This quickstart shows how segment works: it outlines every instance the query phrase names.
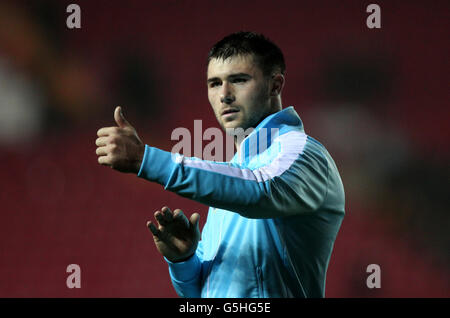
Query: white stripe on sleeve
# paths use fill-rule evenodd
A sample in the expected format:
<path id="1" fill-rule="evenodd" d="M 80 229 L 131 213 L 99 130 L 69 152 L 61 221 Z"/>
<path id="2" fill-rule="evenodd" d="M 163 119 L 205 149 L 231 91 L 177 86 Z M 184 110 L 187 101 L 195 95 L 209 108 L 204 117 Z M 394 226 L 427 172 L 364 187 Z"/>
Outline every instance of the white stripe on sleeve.
<path id="1" fill-rule="evenodd" d="M 274 139 L 273 144 L 280 143 L 281 147 L 281 151 L 277 155 L 270 163 L 254 170 L 244 168 L 244 169 L 227 165 L 222 163 L 215 163 L 211 161 L 195 160 L 183 157 L 182 161 L 186 167 L 189 167 L 217 173 L 228 176 L 242 179 L 260 182 L 264 182 L 282 174 L 284 172 L 289 168 L 303 151 L 306 143 L 307 137 L 305 133 L 297 131 L 291 131 L 282 135 L 281 135 Z"/>

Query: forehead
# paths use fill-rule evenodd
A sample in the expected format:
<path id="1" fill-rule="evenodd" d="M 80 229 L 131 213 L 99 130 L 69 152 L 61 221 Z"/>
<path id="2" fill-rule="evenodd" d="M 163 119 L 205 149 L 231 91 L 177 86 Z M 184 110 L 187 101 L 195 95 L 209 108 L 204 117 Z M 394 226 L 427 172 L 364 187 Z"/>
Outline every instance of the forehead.
<path id="1" fill-rule="evenodd" d="M 233 56 L 226 59 L 211 59 L 208 65 L 207 72 L 207 78 L 217 77 L 222 78 L 232 74 L 242 73 L 246 73 L 251 75 L 255 75 L 259 73 L 262 73 L 257 64 L 256 64 L 252 55 L 236 55 L 238 56 Z"/>

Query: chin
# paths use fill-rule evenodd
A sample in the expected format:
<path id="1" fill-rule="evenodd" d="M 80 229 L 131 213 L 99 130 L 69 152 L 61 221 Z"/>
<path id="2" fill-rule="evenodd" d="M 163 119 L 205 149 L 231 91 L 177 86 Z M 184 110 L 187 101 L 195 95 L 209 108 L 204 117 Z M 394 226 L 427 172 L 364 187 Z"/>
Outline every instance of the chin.
<path id="1" fill-rule="evenodd" d="M 222 125 L 225 127 L 229 128 L 234 127 L 232 128 L 240 126 L 241 122 L 240 120 L 234 119 L 235 120 L 223 121 L 222 120 Z"/>
<path id="2" fill-rule="evenodd" d="M 236 124 L 235 124 L 232 122 L 227 122 L 222 124 L 222 128 L 225 130 L 226 129 L 235 129 L 237 127 Z"/>

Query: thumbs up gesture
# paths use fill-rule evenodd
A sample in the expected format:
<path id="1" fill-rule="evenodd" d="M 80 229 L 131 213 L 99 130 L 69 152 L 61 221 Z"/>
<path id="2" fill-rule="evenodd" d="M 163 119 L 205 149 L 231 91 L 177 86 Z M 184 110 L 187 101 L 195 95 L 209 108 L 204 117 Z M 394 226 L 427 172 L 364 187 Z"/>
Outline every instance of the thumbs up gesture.
<path id="1" fill-rule="evenodd" d="M 132 173 L 138 173 L 140 168 L 145 150 L 145 145 L 140 139 L 135 129 L 124 117 L 120 106 L 117 106 L 114 112 L 114 118 L 117 126 L 111 127 L 105 127 L 98 130 L 96 142 L 97 147 L 96 152 L 99 164 L 111 167 L 112 168 L 121 172 Z"/>

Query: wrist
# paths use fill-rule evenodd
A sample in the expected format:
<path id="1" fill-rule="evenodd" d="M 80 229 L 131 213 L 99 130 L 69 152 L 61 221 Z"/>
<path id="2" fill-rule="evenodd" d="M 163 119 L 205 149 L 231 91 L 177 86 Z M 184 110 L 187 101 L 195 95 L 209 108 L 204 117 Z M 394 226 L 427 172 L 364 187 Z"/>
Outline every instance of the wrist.
<path id="1" fill-rule="evenodd" d="M 171 263 L 180 263 L 188 261 L 194 256 L 195 252 L 189 255 L 190 256 L 174 259 L 170 259 L 166 257 L 165 256 L 166 261 L 169 261 Z"/>
<path id="2" fill-rule="evenodd" d="M 165 259 L 168 264 L 170 274 L 172 279 L 177 281 L 184 282 L 188 282 L 193 280 L 198 279 L 201 271 L 201 262 L 195 253 L 190 258 L 183 262 L 176 262 L 176 263 L 169 261 L 166 257 Z"/>
<path id="3" fill-rule="evenodd" d="M 138 174 L 141 168 L 145 152 L 145 146 L 146 145 L 142 144 L 138 152 L 137 159 L 134 163 L 133 172 L 133 173 Z"/>

